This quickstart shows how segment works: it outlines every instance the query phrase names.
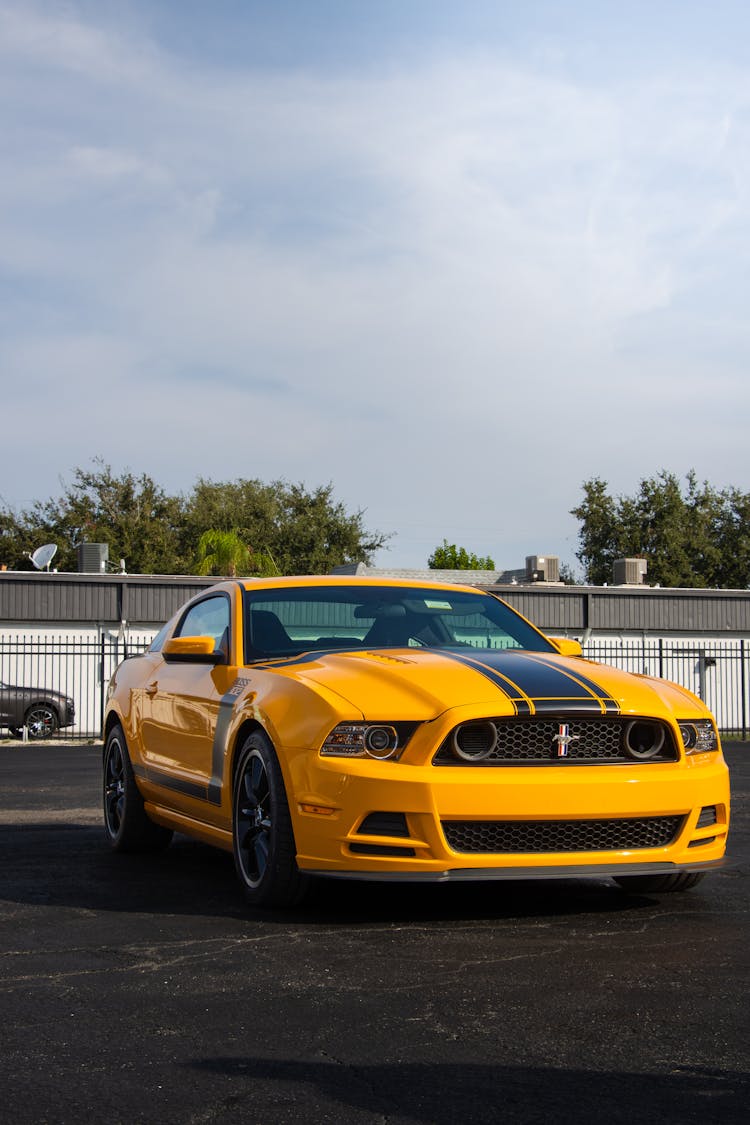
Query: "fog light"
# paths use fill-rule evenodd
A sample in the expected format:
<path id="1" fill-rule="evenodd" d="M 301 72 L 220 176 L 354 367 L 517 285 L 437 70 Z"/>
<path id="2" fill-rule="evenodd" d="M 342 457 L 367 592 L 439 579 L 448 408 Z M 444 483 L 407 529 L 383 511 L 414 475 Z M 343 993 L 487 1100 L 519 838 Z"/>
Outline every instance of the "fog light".
<path id="1" fill-rule="evenodd" d="M 631 757 L 640 760 L 647 760 L 658 756 L 664 744 L 665 734 L 663 727 L 656 723 L 640 720 L 636 720 L 629 723 L 626 729 L 624 737 L 625 748 Z"/>
<path id="2" fill-rule="evenodd" d="M 480 723 L 469 723 L 458 727 L 453 734 L 452 743 L 453 753 L 460 759 L 466 761 L 479 761 L 488 758 L 495 748 L 497 740 L 497 732 L 494 724 L 490 722 L 482 722 Z"/>

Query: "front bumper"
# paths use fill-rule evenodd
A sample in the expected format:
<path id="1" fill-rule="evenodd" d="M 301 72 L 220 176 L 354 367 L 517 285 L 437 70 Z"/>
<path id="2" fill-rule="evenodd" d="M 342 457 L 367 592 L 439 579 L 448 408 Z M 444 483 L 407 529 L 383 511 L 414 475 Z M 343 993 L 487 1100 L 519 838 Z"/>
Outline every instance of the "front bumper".
<path id="1" fill-rule="evenodd" d="M 290 802 L 300 869 L 323 874 L 436 881 L 513 878 L 517 879 L 669 873 L 712 869 L 723 862 L 729 821 L 729 785 L 727 768 L 719 752 L 676 763 L 558 767 L 436 767 L 364 760 L 306 758 L 305 767 L 291 787 Z M 490 829 L 491 840 L 498 825 L 504 828 L 549 827 L 551 842 L 547 851 L 536 842 L 531 850 L 459 850 L 449 845 L 447 832 L 456 823 Z M 667 838 L 649 846 L 633 845 L 630 835 L 619 832 L 633 822 L 668 823 Z M 568 829 L 583 826 L 583 844 L 579 834 Z M 586 831 L 589 824 L 598 828 L 592 835 Z"/>

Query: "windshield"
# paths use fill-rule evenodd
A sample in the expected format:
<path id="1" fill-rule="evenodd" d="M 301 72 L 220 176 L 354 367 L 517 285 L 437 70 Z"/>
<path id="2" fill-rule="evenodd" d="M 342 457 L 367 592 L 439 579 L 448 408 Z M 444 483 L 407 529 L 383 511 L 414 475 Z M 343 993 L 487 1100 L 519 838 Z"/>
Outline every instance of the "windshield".
<path id="1" fill-rule="evenodd" d="M 488 594 L 409 587 L 343 586 L 306 587 L 245 591 L 245 659 L 249 662 L 270 658 L 293 656 L 312 651 L 406 647 L 500 649 L 522 649 L 554 653 L 555 647 L 509 607 Z"/>

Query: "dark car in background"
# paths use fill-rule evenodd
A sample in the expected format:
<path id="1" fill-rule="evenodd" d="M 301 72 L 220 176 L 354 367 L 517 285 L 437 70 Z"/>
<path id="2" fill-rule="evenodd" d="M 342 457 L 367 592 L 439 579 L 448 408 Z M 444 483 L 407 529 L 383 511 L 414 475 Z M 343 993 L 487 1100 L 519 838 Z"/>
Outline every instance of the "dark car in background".
<path id="1" fill-rule="evenodd" d="M 72 726 L 75 720 L 75 707 L 73 699 L 59 692 L 40 687 L 27 687 L 10 685 L 0 681 L 0 728 L 8 728 L 14 737 L 21 737 L 25 726 L 28 730 L 29 739 L 39 740 L 51 737 L 60 728 Z"/>

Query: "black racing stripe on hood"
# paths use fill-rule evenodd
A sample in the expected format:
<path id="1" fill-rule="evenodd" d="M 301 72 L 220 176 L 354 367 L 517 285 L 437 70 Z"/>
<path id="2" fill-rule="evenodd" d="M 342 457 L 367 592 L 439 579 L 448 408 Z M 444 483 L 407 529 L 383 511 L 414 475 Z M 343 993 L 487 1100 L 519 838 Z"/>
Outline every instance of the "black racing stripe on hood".
<path id="1" fill-rule="evenodd" d="M 521 692 L 534 700 L 535 711 L 564 709 L 575 710 L 589 710 L 610 713 L 619 713 L 619 705 L 611 696 L 585 674 L 562 668 L 543 654 L 504 650 L 500 651 L 485 651 L 481 654 L 481 663 L 501 672 L 516 685 Z"/>
<path id="2" fill-rule="evenodd" d="M 619 705 L 591 679 L 577 670 L 573 672 L 562 668 L 543 654 L 512 650 L 474 650 L 473 654 L 444 649 L 433 649 L 437 654 L 472 668 L 494 684 L 512 704 L 519 715 L 550 711 L 589 711 L 597 713 L 619 713 Z M 259 661 L 257 666 L 267 669 L 283 669 L 316 662 L 323 656 L 336 652 L 354 651 L 361 656 L 361 650 L 351 649 L 334 650 L 311 650 L 296 656 Z"/>
<path id="3" fill-rule="evenodd" d="M 497 670 L 485 660 L 484 655 L 490 655 L 482 651 L 482 658 L 447 650 L 439 650 L 441 656 L 454 660 L 478 672 L 493 683 L 510 701 L 513 705 L 517 714 L 528 715 L 532 713 L 533 708 L 530 700 L 518 686 L 518 685 Z"/>

